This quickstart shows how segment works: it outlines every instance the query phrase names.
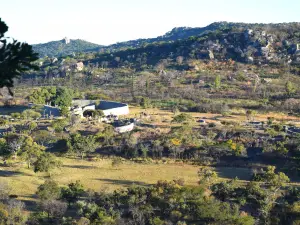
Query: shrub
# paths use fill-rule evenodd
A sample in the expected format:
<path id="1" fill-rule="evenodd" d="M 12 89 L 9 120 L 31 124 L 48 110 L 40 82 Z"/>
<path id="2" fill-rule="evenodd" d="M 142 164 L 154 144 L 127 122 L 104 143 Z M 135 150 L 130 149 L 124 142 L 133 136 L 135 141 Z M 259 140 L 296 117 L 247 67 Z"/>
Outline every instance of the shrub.
<path id="1" fill-rule="evenodd" d="M 172 122 L 174 123 L 178 123 L 189 122 L 193 120 L 193 117 L 191 115 L 184 113 L 182 113 L 178 115 L 173 118 Z"/>

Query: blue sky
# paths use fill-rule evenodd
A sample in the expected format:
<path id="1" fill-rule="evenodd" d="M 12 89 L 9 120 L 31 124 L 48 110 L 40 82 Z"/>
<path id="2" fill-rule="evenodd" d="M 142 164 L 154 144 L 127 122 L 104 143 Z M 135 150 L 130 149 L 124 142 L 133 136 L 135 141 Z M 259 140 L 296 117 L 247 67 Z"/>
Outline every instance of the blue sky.
<path id="1" fill-rule="evenodd" d="M 21 41 L 25 41 L 31 44 L 41 43 L 55 40 L 59 40 L 66 36 L 72 39 L 83 39 L 92 42 L 105 45 L 123 41 L 141 38 L 155 37 L 163 34 L 175 27 L 184 26 L 197 27 L 201 27 L 217 21 L 246 22 L 256 23 L 261 22 L 266 23 L 289 22 L 300 22 L 300 0 L 183 0 L 0 0 L 0 17 L 6 22 L 9 27 L 9 31 L 7 35 Z"/>

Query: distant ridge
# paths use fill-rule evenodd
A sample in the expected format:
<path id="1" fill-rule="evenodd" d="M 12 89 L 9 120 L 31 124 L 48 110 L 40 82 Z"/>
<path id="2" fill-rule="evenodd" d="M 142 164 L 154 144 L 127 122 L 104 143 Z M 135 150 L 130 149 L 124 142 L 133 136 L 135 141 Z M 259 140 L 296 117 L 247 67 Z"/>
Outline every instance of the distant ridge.
<path id="1" fill-rule="evenodd" d="M 70 43 L 66 44 L 70 39 L 64 38 L 63 40 L 50 42 L 42 44 L 33 45 L 33 49 L 40 54 L 40 57 L 49 56 L 48 57 L 69 55 L 78 52 L 94 52 L 107 53 L 109 54 L 121 51 L 133 49 L 143 48 L 150 44 L 161 43 L 169 44 L 194 38 L 204 37 L 210 33 L 216 32 L 215 34 L 217 35 L 229 33 L 234 31 L 237 32 L 244 31 L 248 29 L 253 29 L 257 31 L 264 30 L 269 31 L 272 33 L 278 33 L 273 37 L 280 35 L 280 33 L 285 33 L 290 41 L 294 43 L 298 43 L 299 36 L 297 30 L 300 26 L 299 22 L 289 23 L 266 24 L 260 23 L 234 23 L 221 21 L 223 22 L 216 22 L 204 27 L 177 27 L 166 33 L 164 35 L 153 38 L 132 40 L 121 42 L 106 46 L 91 43 L 80 39 L 74 40 L 70 40 Z"/>

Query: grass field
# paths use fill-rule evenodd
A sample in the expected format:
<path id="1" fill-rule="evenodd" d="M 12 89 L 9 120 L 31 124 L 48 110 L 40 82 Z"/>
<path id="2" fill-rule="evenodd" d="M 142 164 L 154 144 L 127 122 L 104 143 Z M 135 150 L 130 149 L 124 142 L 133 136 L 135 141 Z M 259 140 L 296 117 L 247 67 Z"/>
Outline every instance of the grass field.
<path id="1" fill-rule="evenodd" d="M 150 184 L 154 184 L 159 180 L 171 180 L 183 178 L 186 185 L 197 185 L 198 179 L 197 172 L 199 168 L 198 166 L 191 165 L 180 163 L 169 163 L 165 164 L 161 163 L 141 164 L 130 161 L 126 161 L 118 166 L 113 167 L 110 159 L 105 159 L 97 161 L 89 161 L 76 159 L 62 158 L 63 166 L 59 169 L 53 170 L 51 177 L 61 185 L 66 185 L 71 182 L 74 182 L 79 179 L 86 189 L 92 189 L 96 191 L 103 190 L 109 192 L 119 189 L 128 187 L 135 184 L 145 186 Z M 19 196 L 20 199 L 30 202 L 34 202 L 36 199 L 35 193 L 38 186 L 44 182 L 44 180 L 48 178 L 48 174 L 42 173 L 34 173 L 31 169 L 27 169 L 25 164 L 17 167 L 2 167 L 0 173 L 0 181 L 7 181 L 12 188 L 11 193 Z M 242 179 L 247 179 L 250 169 L 241 168 L 241 171 L 237 168 L 225 168 L 227 169 L 218 168 L 217 171 L 222 178 L 229 178 L 237 176 Z"/>
<path id="2" fill-rule="evenodd" d="M 127 187 L 133 184 L 140 185 L 147 185 L 156 183 L 159 180 L 170 180 L 184 178 L 187 185 L 197 185 L 197 173 L 198 167 L 192 165 L 180 164 L 140 164 L 128 161 L 113 168 L 110 158 L 98 161 L 91 161 L 63 158 L 62 157 L 63 165 L 60 169 L 56 169 L 52 174 L 51 177 L 61 185 L 66 185 L 73 181 L 80 180 L 86 189 L 90 188 L 96 191 L 104 190 L 109 191 Z M 31 200 L 35 198 L 34 194 L 36 191 L 38 186 L 43 183 L 48 174 L 40 173 L 34 173 L 31 169 L 27 169 L 25 165 L 15 167 L 2 167 L 0 173 L 0 181 L 4 180 L 8 182 L 12 188 L 11 194 L 16 194 L 21 198 L 19 199 Z"/>

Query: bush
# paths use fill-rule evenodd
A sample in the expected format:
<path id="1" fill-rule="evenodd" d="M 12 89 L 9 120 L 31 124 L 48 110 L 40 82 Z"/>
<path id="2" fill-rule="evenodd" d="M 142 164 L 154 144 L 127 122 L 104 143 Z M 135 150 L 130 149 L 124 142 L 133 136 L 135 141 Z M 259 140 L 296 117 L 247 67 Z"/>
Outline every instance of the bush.
<path id="1" fill-rule="evenodd" d="M 173 118 L 172 122 L 175 123 L 179 123 L 188 122 L 193 120 L 193 117 L 191 115 L 184 113 L 182 113 L 178 115 Z"/>
<path id="2" fill-rule="evenodd" d="M 208 124 L 208 127 L 212 128 L 217 126 L 216 125 L 216 124 L 212 122 Z"/>
<path id="3" fill-rule="evenodd" d="M 28 109 L 24 111 L 23 111 L 21 115 L 22 118 L 25 119 L 37 119 L 41 117 L 41 114 L 37 112 L 33 111 L 35 110 Z"/>
<path id="4" fill-rule="evenodd" d="M 0 126 L 4 126 L 8 124 L 8 120 L 4 119 L 5 118 L 0 118 Z"/>
<path id="5" fill-rule="evenodd" d="M 13 113 L 11 113 L 11 117 L 14 119 L 20 119 L 21 118 L 21 114 L 17 112 Z"/>

